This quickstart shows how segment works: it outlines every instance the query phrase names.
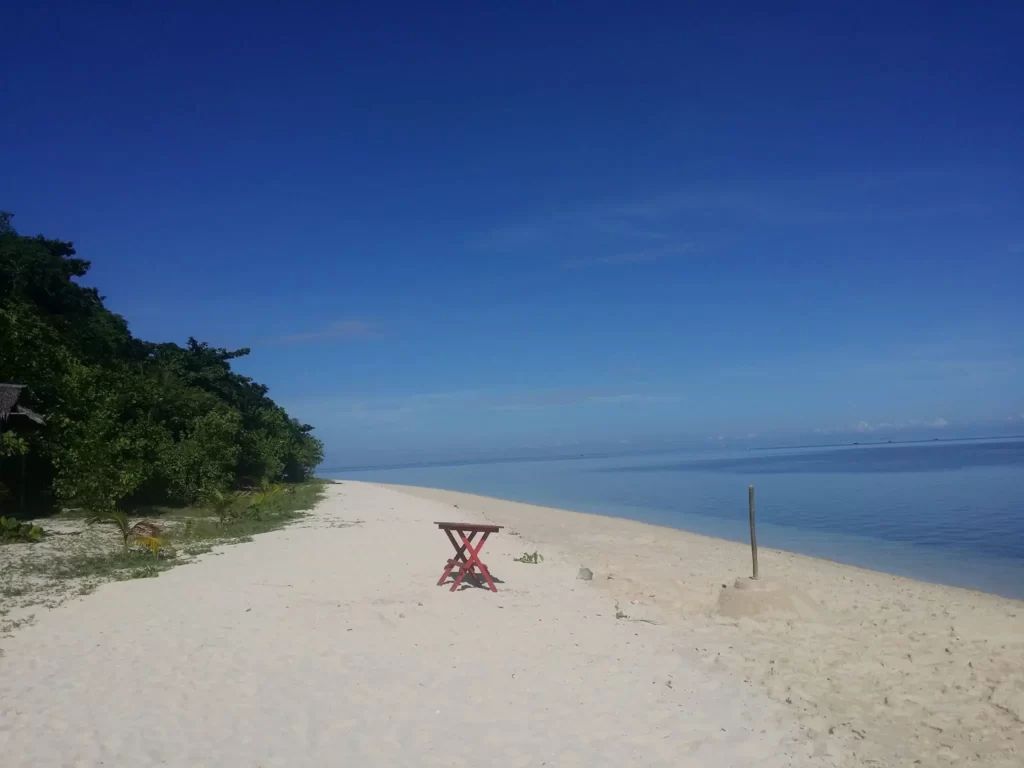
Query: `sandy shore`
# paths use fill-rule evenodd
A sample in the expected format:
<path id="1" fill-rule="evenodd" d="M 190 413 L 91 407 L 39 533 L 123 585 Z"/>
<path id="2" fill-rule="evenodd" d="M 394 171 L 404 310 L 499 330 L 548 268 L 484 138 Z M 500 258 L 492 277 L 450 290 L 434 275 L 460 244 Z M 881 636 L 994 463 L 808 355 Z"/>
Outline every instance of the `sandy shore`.
<path id="1" fill-rule="evenodd" d="M 637 765 L 696 766 L 1023 765 L 1024 750 L 1024 603 L 973 592 L 931 585 L 779 552 L 761 551 L 762 568 L 792 600 L 792 612 L 783 600 L 768 615 L 752 615 L 732 584 L 746 572 L 748 551 L 740 545 L 618 519 L 577 514 L 447 492 L 346 482 L 332 487 L 314 514 L 296 526 L 226 548 L 153 579 L 114 583 L 37 617 L 37 622 L 0 641 L 0 751 L 4 766 L 127 765 L 218 766 L 438 765 L 553 766 Z M 453 594 L 435 584 L 451 547 L 431 521 L 454 518 L 506 525 L 484 550 L 500 592 L 469 589 Z M 545 557 L 539 566 L 514 562 L 514 555 L 537 550 Z M 576 579 L 580 565 L 595 571 L 591 582 Z"/>

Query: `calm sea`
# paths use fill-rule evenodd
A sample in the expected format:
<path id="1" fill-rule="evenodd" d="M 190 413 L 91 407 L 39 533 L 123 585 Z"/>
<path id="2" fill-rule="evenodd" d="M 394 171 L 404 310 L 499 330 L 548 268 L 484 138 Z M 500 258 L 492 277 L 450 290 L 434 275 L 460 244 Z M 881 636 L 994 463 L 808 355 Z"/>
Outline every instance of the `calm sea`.
<path id="1" fill-rule="evenodd" d="M 739 541 L 748 541 L 747 484 L 755 484 L 759 544 L 925 580 L 978 589 L 1024 600 L 1024 439 L 716 453 L 684 453 L 365 470 L 327 473 L 334 477 L 435 487 L 633 519 Z"/>

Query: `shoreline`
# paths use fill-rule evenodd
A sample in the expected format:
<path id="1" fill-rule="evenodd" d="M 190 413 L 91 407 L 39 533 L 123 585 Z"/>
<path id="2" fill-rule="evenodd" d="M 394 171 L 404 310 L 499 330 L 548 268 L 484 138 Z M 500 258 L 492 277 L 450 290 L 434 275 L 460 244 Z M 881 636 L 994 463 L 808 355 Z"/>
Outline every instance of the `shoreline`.
<path id="1" fill-rule="evenodd" d="M 547 557 L 547 552 L 594 571 L 594 583 L 627 618 L 665 626 L 686 646 L 697 650 L 704 662 L 788 708 L 808 737 L 818 742 L 845 730 L 857 765 L 867 764 L 980 765 L 1017 766 L 1024 749 L 1024 602 L 989 593 L 922 581 L 771 548 L 759 547 L 760 577 L 777 583 L 792 600 L 777 611 L 771 604 L 764 613 L 736 588 L 737 580 L 749 580 L 751 566 L 749 545 L 627 519 L 519 503 L 484 496 L 412 486 L 383 486 L 413 498 L 428 500 L 507 526 Z"/>
<path id="2" fill-rule="evenodd" d="M 483 553 L 500 591 L 496 593 L 468 586 L 454 593 L 436 582 L 452 547 L 432 522 L 450 516 L 451 507 L 376 485 L 346 482 L 327 487 L 324 500 L 294 525 L 212 552 L 158 577 L 110 583 L 40 615 L 37 622 L 4 639 L 0 696 L 0 754 L 11 756 L 11 767 L 40 765 L 239 766 L 407 765 L 468 767 L 481 760 L 500 766 L 573 766 L 628 765 L 699 768 L 710 765 L 798 768 L 854 767 L 846 755 L 847 733 L 809 740 L 783 703 L 771 701 L 722 669 L 705 667 L 697 650 L 684 647 L 668 628 L 620 617 L 606 592 L 576 578 L 578 569 L 550 547 L 542 564 L 515 563 L 514 556 L 536 544 L 507 530 L 491 538 Z"/>
<path id="3" fill-rule="evenodd" d="M 905 765 L 1018 768 L 1024 749 L 1024 608 L 1019 601 L 920 582 L 766 548 L 760 554 L 762 577 L 774 583 L 771 592 L 736 588 L 749 577 L 749 551 L 741 544 L 619 518 L 545 508 L 455 492 L 345 480 L 330 484 L 317 507 L 288 527 L 212 551 L 154 578 L 107 583 L 50 611 L 1 640 L 0 751 L 19 765 L 469 765 L 476 754 L 497 765 L 763 766 L 767 768 L 850 768 Z M 452 549 L 433 521 L 446 520 L 503 525 L 481 551 L 499 591 L 439 586 L 438 577 Z"/>
<path id="4" fill-rule="evenodd" d="M 552 506 L 438 487 L 406 484 L 332 478 L 333 482 L 356 482 L 380 485 L 424 498 L 439 498 L 439 494 L 478 499 L 482 502 L 489 503 L 495 502 L 588 517 L 599 521 L 608 519 L 617 520 L 698 538 L 742 549 L 745 554 L 748 571 L 751 565 L 750 546 L 748 542 L 705 534 L 695 531 L 618 515 Z M 880 577 L 905 580 L 916 584 L 934 586 L 1019 603 L 1024 611 L 1024 597 L 1016 597 L 973 587 L 966 587 L 878 569 L 786 549 L 758 544 L 759 553 L 768 552 L 826 563 L 834 567 L 851 569 Z M 771 523 L 762 523 L 758 526 L 771 527 Z M 843 537 L 852 537 L 850 533 Z"/>

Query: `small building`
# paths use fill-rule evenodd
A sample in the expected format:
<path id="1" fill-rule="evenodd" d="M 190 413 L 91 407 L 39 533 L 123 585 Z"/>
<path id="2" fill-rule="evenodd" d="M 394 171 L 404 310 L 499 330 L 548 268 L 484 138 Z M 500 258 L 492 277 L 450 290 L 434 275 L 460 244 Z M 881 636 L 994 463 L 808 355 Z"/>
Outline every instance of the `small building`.
<path id="1" fill-rule="evenodd" d="M 0 432 L 2 432 L 7 420 L 11 416 L 23 416 L 40 425 L 45 424 L 45 417 L 30 409 L 16 404 L 25 385 L 6 383 L 0 383 Z"/>
<path id="2" fill-rule="evenodd" d="M 22 417 L 37 425 L 45 425 L 45 418 L 40 414 L 26 407 L 17 404 L 25 385 L 6 383 L 0 383 L 0 436 L 4 432 L 7 426 L 8 419 L 12 417 Z M 27 457 L 23 452 L 20 456 L 20 466 L 18 488 L 18 495 L 21 508 L 24 512 L 26 500 L 25 496 L 26 488 L 26 467 Z"/>

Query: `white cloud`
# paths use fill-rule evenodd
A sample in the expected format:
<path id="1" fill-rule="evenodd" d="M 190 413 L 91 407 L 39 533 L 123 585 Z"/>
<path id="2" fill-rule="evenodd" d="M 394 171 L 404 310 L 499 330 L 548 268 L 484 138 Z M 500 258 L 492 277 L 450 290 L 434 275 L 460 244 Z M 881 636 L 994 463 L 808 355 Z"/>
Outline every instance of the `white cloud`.
<path id="1" fill-rule="evenodd" d="M 693 249 L 693 243 L 685 243 L 678 245 L 661 248 L 629 251 L 591 258 L 575 259 L 566 262 L 564 267 L 574 269 L 592 267 L 607 267 L 636 265 L 656 262 L 666 257 L 683 254 Z"/>
<path id="2" fill-rule="evenodd" d="M 587 398 L 586 402 L 598 404 L 618 404 L 632 402 L 636 400 L 637 396 L 630 394 L 615 394 L 613 395 L 607 395 L 595 396 Z"/>
<path id="3" fill-rule="evenodd" d="M 940 417 L 930 421 L 910 420 L 906 422 L 884 422 L 872 423 L 865 420 L 859 421 L 850 428 L 852 432 L 863 433 L 870 433 L 881 430 L 890 430 L 897 431 L 909 428 L 933 428 L 940 429 L 949 426 L 949 422 L 944 418 Z"/>
<path id="4" fill-rule="evenodd" d="M 374 324 L 360 320 L 345 320 L 333 322 L 322 328 L 306 332 L 281 335 L 269 338 L 267 342 L 283 344 L 336 339 L 334 340 L 365 338 L 379 335 L 380 331 Z"/>
<path id="5" fill-rule="evenodd" d="M 542 404 L 532 403 L 510 403 L 506 404 L 497 404 L 488 407 L 493 411 L 536 411 L 545 410 L 548 406 Z"/>
<path id="6" fill-rule="evenodd" d="M 679 402 L 683 396 L 678 394 L 624 393 L 566 389 L 562 390 L 530 390 L 518 392 L 498 393 L 476 390 L 461 390 L 444 392 L 389 395 L 360 394 L 344 395 L 324 394 L 290 398 L 286 405 L 304 419 L 322 425 L 342 426 L 370 424 L 395 424 L 431 413 L 456 411 L 462 414 L 484 411 L 529 413 L 552 409 L 583 407 L 601 408 L 642 404 L 665 404 Z"/>

